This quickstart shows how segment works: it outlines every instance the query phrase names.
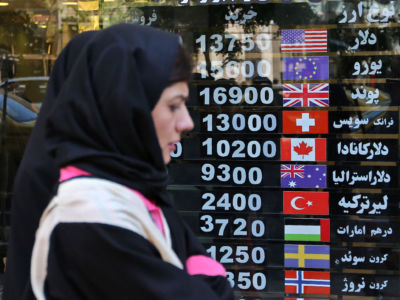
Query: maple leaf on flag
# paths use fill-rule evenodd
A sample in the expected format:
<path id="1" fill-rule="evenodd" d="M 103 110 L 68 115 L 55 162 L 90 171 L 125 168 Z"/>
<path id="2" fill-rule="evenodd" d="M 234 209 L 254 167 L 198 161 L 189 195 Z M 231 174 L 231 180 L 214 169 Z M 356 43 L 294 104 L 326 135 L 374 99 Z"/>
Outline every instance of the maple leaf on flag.
<path id="1" fill-rule="evenodd" d="M 303 140 L 299 145 L 294 147 L 294 151 L 299 155 L 303 155 L 303 157 L 304 159 L 304 156 L 309 155 L 309 154 L 313 149 L 313 147 L 312 146 L 308 146 Z"/>

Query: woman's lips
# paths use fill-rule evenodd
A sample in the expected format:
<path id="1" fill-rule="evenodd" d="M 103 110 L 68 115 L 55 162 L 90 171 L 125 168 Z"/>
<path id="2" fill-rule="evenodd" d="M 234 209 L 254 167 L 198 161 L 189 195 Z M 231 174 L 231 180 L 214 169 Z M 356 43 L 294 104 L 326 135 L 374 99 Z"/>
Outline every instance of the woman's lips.
<path id="1" fill-rule="evenodd" d="M 168 144 L 168 147 L 171 152 L 177 151 L 176 150 L 177 147 L 176 144 L 177 143 L 179 142 L 176 142 Z"/>

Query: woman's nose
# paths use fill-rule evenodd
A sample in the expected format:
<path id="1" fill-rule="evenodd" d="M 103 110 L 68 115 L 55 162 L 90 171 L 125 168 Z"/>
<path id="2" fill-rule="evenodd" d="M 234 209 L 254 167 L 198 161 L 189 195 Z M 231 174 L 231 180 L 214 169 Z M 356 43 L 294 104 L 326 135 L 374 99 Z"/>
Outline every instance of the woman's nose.
<path id="1" fill-rule="evenodd" d="M 194 124 L 192 119 L 186 106 L 185 106 L 180 119 L 177 123 L 177 130 L 180 132 L 189 131 L 193 129 L 194 128 Z"/>

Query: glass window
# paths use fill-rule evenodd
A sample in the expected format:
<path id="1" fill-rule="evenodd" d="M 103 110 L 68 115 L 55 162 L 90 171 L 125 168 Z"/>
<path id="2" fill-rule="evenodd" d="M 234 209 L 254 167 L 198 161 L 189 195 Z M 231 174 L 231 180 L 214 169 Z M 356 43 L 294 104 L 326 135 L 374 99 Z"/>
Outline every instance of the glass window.
<path id="1" fill-rule="evenodd" d="M 83 31 L 100 29 L 122 22 L 152 26 L 180 34 L 194 61 L 189 108 L 195 123 L 194 131 L 184 136 L 173 155 L 174 159 L 169 168 L 171 180 L 169 188 L 183 216 L 201 240 L 210 255 L 225 265 L 237 299 L 286 299 L 356 297 L 360 299 L 400 299 L 399 280 L 400 259 L 399 254 L 400 223 L 399 216 L 399 121 L 400 67 L 399 2 L 386 0 L 345 1 L 341 0 L 187 0 L 172 1 L 94 0 L 21 1 L 1 0 L 0 5 L 0 57 L 1 83 L 10 80 L 7 113 L 14 122 L 34 121 L 44 97 L 47 79 L 57 56 L 72 37 Z M 8 184 L 1 200 L 3 234 L 0 239 L 6 246 L 9 223 L 10 189 Z M 20 160 L 26 143 L 20 143 L 18 152 L 16 162 Z M 9 170 L 9 178 L 14 178 L 16 167 Z M 5 248 L 0 255 L 5 256 Z"/>

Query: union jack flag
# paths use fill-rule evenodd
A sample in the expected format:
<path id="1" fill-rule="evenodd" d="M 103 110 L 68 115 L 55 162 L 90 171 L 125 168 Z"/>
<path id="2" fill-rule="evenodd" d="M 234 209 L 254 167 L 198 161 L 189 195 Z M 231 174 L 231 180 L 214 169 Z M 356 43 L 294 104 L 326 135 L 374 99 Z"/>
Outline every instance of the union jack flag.
<path id="1" fill-rule="evenodd" d="M 281 177 L 284 178 L 288 176 L 290 176 L 290 178 L 294 178 L 297 176 L 301 178 L 304 178 L 304 165 L 281 165 Z"/>
<path id="2" fill-rule="evenodd" d="M 316 83 L 309 84 L 303 83 L 301 84 L 283 84 L 283 106 L 286 107 L 292 106 L 307 107 L 329 107 L 329 83 Z"/>

